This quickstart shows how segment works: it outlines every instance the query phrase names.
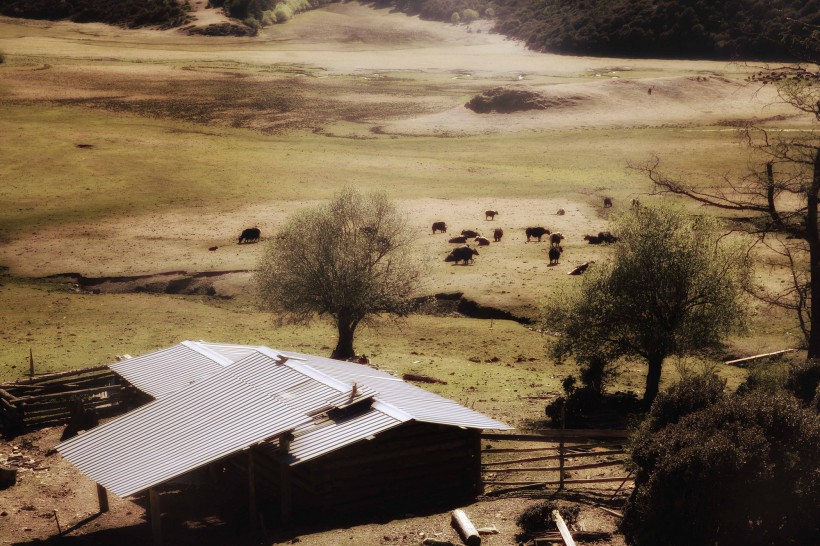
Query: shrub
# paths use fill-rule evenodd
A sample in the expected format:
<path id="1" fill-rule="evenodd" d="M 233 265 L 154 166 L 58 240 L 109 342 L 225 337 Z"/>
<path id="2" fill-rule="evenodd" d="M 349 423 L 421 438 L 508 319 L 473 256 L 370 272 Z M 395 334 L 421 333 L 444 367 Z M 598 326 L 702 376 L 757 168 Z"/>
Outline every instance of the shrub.
<path id="1" fill-rule="evenodd" d="M 485 17 L 490 18 L 494 18 L 496 15 L 495 9 L 492 7 L 487 7 L 484 12 Z"/>
<path id="2" fill-rule="evenodd" d="M 453 24 L 457 24 L 460 22 L 461 18 L 458 12 L 454 12 L 451 16 L 451 23 Z"/>
<path id="3" fill-rule="evenodd" d="M 555 522 L 552 516 L 552 511 L 558 509 L 567 526 L 572 525 L 576 522 L 579 512 L 578 506 L 570 506 L 561 508 L 553 501 L 548 500 L 530 506 L 523 510 L 516 518 L 516 522 L 523 532 L 528 534 L 532 534 L 548 530 L 555 527 Z"/>
<path id="4" fill-rule="evenodd" d="M 639 434 L 652 434 L 670 425 L 678 422 L 685 416 L 710 406 L 724 398 L 725 381 L 712 374 L 686 377 L 665 391 L 661 392 L 653 403 L 645 420 L 642 424 Z"/>
<path id="5" fill-rule="evenodd" d="M 478 19 L 480 15 L 476 10 L 472 9 L 464 9 L 461 14 L 461 20 L 466 23 L 474 21 Z"/>
<path id="6" fill-rule="evenodd" d="M 288 6 L 284 4 L 279 4 L 273 11 L 275 18 L 277 23 L 281 23 L 285 22 L 289 20 L 293 17 L 293 10 Z"/>
<path id="7" fill-rule="evenodd" d="M 788 372 L 785 382 L 785 388 L 806 404 L 812 403 L 820 385 L 820 361 L 813 360 L 809 361 L 804 361 L 791 367 Z"/>
<path id="8" fill-rule="evenodd" d="M 692 382 L 678 389 L 677 395 L 666 400 L 659 396 L 653 409 L 654 424 L 659 427 L 653 434 L 637 434 L 631 456 L 638 468 L 634 490 L 626 505 L 621 527 L 628 544 L 642 546 L 663 544 L 669 546 L 727 544 L 763 545 L 820 543 L 820 524 L 817 515 L 820 495 L 820 415 L 804 407 L 790 394 L 757 392 L 746 395 L 719 396 L 715 383 L 709 381 L 709 392 L 705 396 L 694 391 Z M 701 410 L 689 411 L 694 407 L 705 403 Z M 716 403 L 708 404 L 708 399 L 716 397 Z"/>

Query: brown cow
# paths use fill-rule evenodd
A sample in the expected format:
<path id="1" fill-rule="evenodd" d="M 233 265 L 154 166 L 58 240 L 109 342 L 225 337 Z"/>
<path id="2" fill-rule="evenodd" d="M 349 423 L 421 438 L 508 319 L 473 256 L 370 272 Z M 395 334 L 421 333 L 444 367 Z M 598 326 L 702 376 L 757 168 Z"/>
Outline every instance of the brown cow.
<path id="1" fill-rule="evenodd" d="M 605 197 L 603 201 L 604 203 L 604 208 L 608 208 L 612 207 L 613 203 L 612 199 L 609 197 Z"/>
<path id="2" fill-rule="evenodd" d="M 560 246 L 561 241 L 565 238 L 561 233 L 557 232 L 551 234 L 550 237 L 551 246 L 555 247 Z"/>
<path id="3" fill-rule="evenodd" d="M 436 234 L 438 230 L 439 231 L 443 233 L 447 233 L 447 227 L 445 222 L 441 221 L 437 221 L 432 224 L 432 230 L 433 234 Z"/>
<path id="4" fill-rule="evenodd" d="M 529 227 L 525 229 L 525 233 L 527 238 L 527 242 L 529 242 L 531 238 L 537 238 L 538 242 L 541 242 L 541 238 L 545 235 L 551 234 L 551 231 L 549 229 L 542 227 Z"/>
<path id="5" fill-rule="evenodd" d="M 499 214 L 499 212 L 494 210 L 489 210 L 485 211 L 485 220 L 494 220 L 494 217 Z"/>

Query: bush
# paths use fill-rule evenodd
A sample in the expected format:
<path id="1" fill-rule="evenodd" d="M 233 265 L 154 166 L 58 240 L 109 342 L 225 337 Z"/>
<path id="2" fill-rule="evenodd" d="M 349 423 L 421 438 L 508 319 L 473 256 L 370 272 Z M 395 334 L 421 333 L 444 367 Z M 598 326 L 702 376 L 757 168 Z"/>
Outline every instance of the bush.
<path id="1" fill-rule="evenodd" d="M 561 514 L 562 518 L 568 526 L 572 525 L 576 522 L 579 512 L 578 507 L 572 506 L 560 508 L 554 501 L 547 500 L 530 506 L 525 509 L 517 516 L 516 521 L 517 525 L 521 528 L 522 532 L 528 534 L 533 534 L 555 528 L 555 522 L 552 516 L 552 511 L 558 509 Z"/>
<path id="2" fill-rule="evenodd" d="M 725 544 L 763 545 L 788 544 L 820 544 L 820 520 L 816 517 L 820 499 L 820 418 L 816 412 L 801 407 L 799 401 L 789 394 L 757 392 L 750 394 L 725 396 L 717 392 L 717 384 L 709 381 L 709 394 L 695 393 L 692 382 L 680 388 L 674 397 L 657 397 L 653 424 L 659 428 L 652 434 L 637 434 L 631 456 L 638 468 L 634 490 L 626 505 L 621 527 L 628 544 L 639 546 L 659 545 L 682 546 Z M 707 405 L 698 410 L 689 411 L 702 403 Z M 707 404 L 710 398 L 718 398 L 714 404 Z"/>
<path id="3" fill-rule="evenodd" d="M 785 388 L 804 403 L 811 404 L 816 395 L 820 386 L 820 361 L 812 360 L 810 361 L 804 361 L 791 367 L 788 372 L 785 383 Z"/>
<path id="4" fill-rule="evenodd" d="M 478 19 L 480 15 L 476 10 L 472 9 L 464 9 L 461 14 L 461 20 L 466 23 L 469 23 Z"/>
<path id="5" fill-rule="evenodd" d="M 645 420 L 642 424 L 639 434 L 652 434 L 672 424 L 679 422 L 685 416 L 713 405 L 724 398 L 725 381 L 712 374 L 708 374 L 686 377 L 657 396 L 650 409 Z"/>
<path id="6" fill-rule="evenodd" d="M 490 18 L 494 18 L 496 14 L 495 9 L 492 7 L 487 7 L 484 12 L 485 17 Z"/>
<path id="7" fill-rule="evenodd" d="M 459 23 L 461 18 L 458 12 L 454 12 L 451 16 L 451 23 L 453 24 L 457 24 Z"/>
<path id="8" fill-rule="evenodd" d="M 273 15 L 274 15 L 277 23 L 281 23 L 285 22 L 289 20 L 293 17 L 293 10 L 288 6 L 284 4 L 279 4 L 273 11 Z"/>

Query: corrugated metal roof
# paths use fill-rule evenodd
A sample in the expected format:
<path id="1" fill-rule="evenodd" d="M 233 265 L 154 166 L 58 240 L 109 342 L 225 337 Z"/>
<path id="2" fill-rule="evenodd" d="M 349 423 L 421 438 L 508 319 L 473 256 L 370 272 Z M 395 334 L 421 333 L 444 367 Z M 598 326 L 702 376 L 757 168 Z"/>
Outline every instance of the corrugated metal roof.
<path id="1" fill-rule="evenodd" d="M 296 353 L 283 353 L 264 347 L 186 342 L 179 345 L 110 366 L 140 388 L 152 389 L 158 398 L 145 406 L 57 446 L 58 451 L 83 472 L 119 496 L 127 496 L 290 430 L 297 432 L 291 445 L 292 465 L 308 461 L 412 420 L 481 429 L 510 429 L 507 425 L 368 366 Z M 322 414 L 331 408 L 347 407 L 351 402 L 364 404 L 350 415 Z M 354 382 L 356 386 L 355 396 L 351 397 Z"/>
<path id="2" fill-rule="evenodd" d="M 112 364 L 109 367 L 139 389 L 155 398 L 184 389 L 193 384 L 224 370 L 226 365 L 233 363 L 216 354 L 189 342 L 178 345 Z"/>

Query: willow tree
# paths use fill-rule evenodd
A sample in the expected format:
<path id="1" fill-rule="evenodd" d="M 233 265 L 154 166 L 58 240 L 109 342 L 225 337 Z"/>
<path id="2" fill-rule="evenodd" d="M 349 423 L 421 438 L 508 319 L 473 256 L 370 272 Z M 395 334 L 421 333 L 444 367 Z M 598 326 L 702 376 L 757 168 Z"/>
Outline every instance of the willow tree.
<path id="1" fill-rule="evenodd" d="M 411 252 L 412 234 L 405 219 L 393 203 L 382 194 L 364 195 L 351 188 L 345 188 L 326 204 L 296 212 L 267 244 L 255 275 L 259 296 L 264 306 L 284 322 L 307 323 L 316 317 L 327 316 L 334 321 L 338 331 L 338 341 L 331 357 L 342 359 L 356 356 L 353 344 L 356 330 L 360 324 L 377 315 L 388 314 L 404 316 L 412 309 L 412 296 L 416 293 L 421 277 L 421 271 Z"/>
<path id="2" fill-rule="evenodd" d="M 621 239 L 615 246 L 613 261 L 588 270 L 578 290 L 547 305 L 544 320 L 547 328 L 559 334 L 553 344 L 554 354 L 560 358 L 572 355 L 581 363 L 612 362 L 620 358 L 644 360 L 647 367 L 644 401 L 648 407 L 657 395 L 664 361 L 669 356 L 701 353 L 721 346 L 728 335 L 742 328 L 746 320 L 745 292 L 751 270 L 746 255 L 740 247 L 720 238 L 717 221 L 710 217 L 692 216 L 671 209 L 641 206 L 622 216 L 613 227 Z"/>

